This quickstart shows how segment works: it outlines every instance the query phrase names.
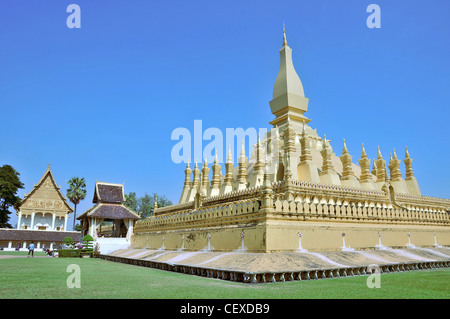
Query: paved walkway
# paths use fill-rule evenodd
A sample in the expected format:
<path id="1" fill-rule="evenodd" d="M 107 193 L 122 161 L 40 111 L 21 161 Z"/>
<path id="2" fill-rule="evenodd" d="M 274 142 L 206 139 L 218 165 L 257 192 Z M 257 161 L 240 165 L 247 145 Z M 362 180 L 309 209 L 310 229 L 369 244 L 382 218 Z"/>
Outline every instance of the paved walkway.
<path id="1" fill-rule="evenodd" d="M 25 255 L 0 255 L 0 259 L 18 258 L 26 258 L 29 256 Z M 33 257 L 29 257 L 32 258 L 50 258 L 47 256 L 35 256 Z"/>

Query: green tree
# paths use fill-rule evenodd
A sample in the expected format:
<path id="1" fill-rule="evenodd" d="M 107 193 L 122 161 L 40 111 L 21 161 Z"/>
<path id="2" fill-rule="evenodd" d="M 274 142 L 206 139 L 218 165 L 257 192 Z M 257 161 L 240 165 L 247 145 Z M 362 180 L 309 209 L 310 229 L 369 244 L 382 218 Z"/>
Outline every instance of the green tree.
<path id="1" fill-rule="evenodd" d="M 127 194 L 125 194 L 125 199 L 124 205 L 131 209 L 132 211 L 137 212 L 138 206 L 138 200 L 135 192 L 131 192 Z"/>
<path id="2" fill-rule="evenodd" d="M 8 165 L 3 165 L 0 169 L 0 228 L 11 228 L 13 227 L 9 224 L 9 220 L 11 212 L 8 210 L 12 207 L 17 210 L 20 205 L 21 201 L 20 197 L 16 196 L 17 191 L 24 188 L 24 184 L 21 182 L 19 177 L 20 175 L 12 166 Z"/>
<path id="3" fill-rule="evenodd" d="M 142 220 L 146 218 L 153 215 L 155 192 L 152 196 L 146 193 L 141 197 L 137 197 L 135 192 L 131 192 L 125 195 L 126 200 L 124 204 L 129 208 L 140 215 Z M 165 207 L 163 206 L 173 205 L 171 201 L 167 199 L 165 195 L 158 197 L 158 207 Z"/>
<path id="4" fill-rule="evenodd" d="M 154 199 L 149 195 L 146 192 L 144 196 L 139 198 L 138 201 L 138 212 L 142 219 L 144 219 L 148 217 L 152 214 L 153 208 Z"/>
<path id="5" fill-rule="evenodd" d="M 80 201 L 84 199 L 86 195 L 86 187 L 85 178 L 74 177 L 68 181 L 69 189 L 67 189 L 66 197 L 75 205 L 74 212 L 73 229 L 75 229 L 76 215 L 76 208 Z"/>

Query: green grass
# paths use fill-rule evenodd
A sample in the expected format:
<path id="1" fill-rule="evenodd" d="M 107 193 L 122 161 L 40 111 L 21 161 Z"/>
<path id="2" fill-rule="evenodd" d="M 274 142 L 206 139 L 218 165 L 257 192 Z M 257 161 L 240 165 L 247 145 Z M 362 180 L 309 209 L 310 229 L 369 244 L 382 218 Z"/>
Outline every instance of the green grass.
<path id="1" fill-rule="evenodd" d="M 78 298 L 131 298 L 135 299 L 148 298 L 175 299 L 249 299 L 256 298 L 260 299 L 297 298 L 313 299 L 317 298 L 362 299 L 406 299 L 417 298 L 448 299 L 450 295 L 449 283 L 450 270 L 430 270 L 381 274 L 381 288 L 369 289 L 366 284 L 367 276 L 357 276 L 353 277 L 253 285 L 219 280 L 106 261 L 99 259 L 75 258 L 11 258 L 9 259 L 0 259 L 0 299 L 13 298 L 36 298 L 40 299 L 47 298 L 65 299 Z M 81 288 L 68 288 L 66 282 L 71 273 L 66 270 L 70 264 L 76 264 L 80 267 L 81 277 Z"/>

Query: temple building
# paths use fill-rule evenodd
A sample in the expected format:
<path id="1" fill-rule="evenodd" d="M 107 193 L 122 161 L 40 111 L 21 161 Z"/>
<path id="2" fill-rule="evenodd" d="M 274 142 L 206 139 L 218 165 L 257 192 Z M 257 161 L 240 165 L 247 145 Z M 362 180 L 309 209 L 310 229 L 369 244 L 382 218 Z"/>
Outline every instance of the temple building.
<path id="1" fill-rule="evenodd" d="M 25 194 L 17 213 L 18 217 L 17 229 L 60 231 L 67 229 L 67 222 L 69 217 L 73 210 L 67 202 L 67 200 L 56 183 L 49 165 L 40 180 L 27 195 Z"/>
<path id="2" fill-rule="evenodd" d="M 16 229 L 0 229 L 0 248 L 11 251 L 16 249 L 23 250 L 27 250 L 28 244 L 34 241 L 37 252 L 47 248 L 53 249 L 54 245 L 62 243 L 63 239 L 69 236 L 78 241 L 81 233 L 73 231 L 67 232 L 67 222 L 73 210 L 57 184 L 49 165 L 39 181 L 28 194 L 25 194 L 20 205 L 17 210 L 18 221 Z"/>
<path id="3" fill-rule="evenodd" d="M 199 163 L 187 164 L 179 204 L 155 209 L 154 216 L 136 223 L 132 244 L 134 248 L 200 250 L 207 245 L 213 247 L 215 251 L 233 251 L 237 249 L 253 252 L 291 252 L 299 249 L 299 233 L 302 237 L 302 248 L 313 251 L 354 249 L 375 249 L 381 232 L 385 245 L 392 247 L 405 247 L 408 234 L 414 237 L 415 245 L 431 246 L 436 244 L 436 237 L 441 245 L 450 245 L 449 218 L 450 200 L 423 196 L 412 168 L 413 160 L 406 146 L 403 161 L 406 168 L 406 176 L 402 176 L 400 168 L 402 161 L 393 149 L 389 159 L 384 159 L 379 148 L 376 161 L 369 160 L 363 143 L 359 155 L 351 155 L 344 140 L 333 148 L 331 140 L 320 136 L 311 125 L 312 121 L 306 115 L 309 104 L 301 81 L 294 67 L 292 54 L 283 29 L 283 40 L 280 52 L 280 65 L 273 89 L 273 97 L 269 104 L 274 118 L 270 123 L 272 127 L 266 136 L 260 137 L 251 154 L 246 154 L 243 146 L 236 166 L 229 150 L 225 167 L 225 174 L 221 174 L 221 167 L 216 159 L 210 169 L 205 159 L 200 169 Z"/>
<path id="4" fill-rule="evenodd" d="M 140 219 L 140 216 L 124 205 L 125 200 L 124 185 L 111 183 L 100 182 L 96 182 L 93 199 L 95 205 L 78 216 L 77 219 L 81 221 L 82 235 L 90 234 L 100 245 L 100 250 L 104 253 L 111 250 L 130 246 L 130 240 L 135 222 Z"/>

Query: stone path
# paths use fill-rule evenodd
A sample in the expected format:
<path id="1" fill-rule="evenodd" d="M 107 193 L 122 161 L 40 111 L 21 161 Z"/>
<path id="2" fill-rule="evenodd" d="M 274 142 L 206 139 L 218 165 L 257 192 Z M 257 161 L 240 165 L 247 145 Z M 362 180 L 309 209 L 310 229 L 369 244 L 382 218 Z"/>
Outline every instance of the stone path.
<path id="1" fill-rule="evenodd" d="M 29 256 L 25 255 L 0 255 L 0 259 L 4 259 L 17 258 L 26 258 Z M 33 257 L 28 257 L 31 258 L 50 258 L 47 256 L 35 256 Z"/>

